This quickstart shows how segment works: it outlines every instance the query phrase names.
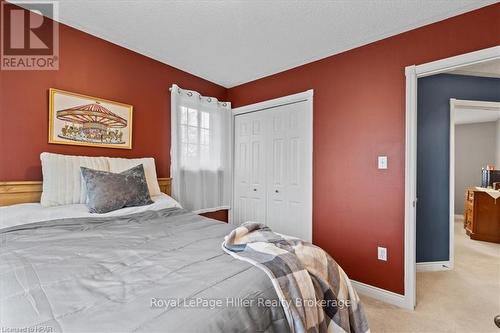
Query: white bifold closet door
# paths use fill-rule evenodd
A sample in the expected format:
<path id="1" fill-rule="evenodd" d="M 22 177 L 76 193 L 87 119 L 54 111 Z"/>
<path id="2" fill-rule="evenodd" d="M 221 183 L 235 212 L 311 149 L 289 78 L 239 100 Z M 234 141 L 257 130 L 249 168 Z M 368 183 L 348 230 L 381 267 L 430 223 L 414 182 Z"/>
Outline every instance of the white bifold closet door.
<path id="1" fill-rule="evenodd" d="M 235 117 L 235 149 L 234 180 L 233 223 L 238 224 L 248 221 L 262 222 L 277 232 L 311 241 L 312 237 L 312 113 L 310 101 L 301 101 L 257 111 L 240 114 Z"/>
<path id="2" fill-rule="evenodd" d="M 266 180 L 265 147 L 266 142 L 265 129 L 265 115 L 261 112 L 255 112 L 235 117 L 235 148 L 234 179 L 234 203 L 235 209 L 233 214 L 234 222 L 238 225 L 246 221 L 265 222 L 266 218 Z"/>

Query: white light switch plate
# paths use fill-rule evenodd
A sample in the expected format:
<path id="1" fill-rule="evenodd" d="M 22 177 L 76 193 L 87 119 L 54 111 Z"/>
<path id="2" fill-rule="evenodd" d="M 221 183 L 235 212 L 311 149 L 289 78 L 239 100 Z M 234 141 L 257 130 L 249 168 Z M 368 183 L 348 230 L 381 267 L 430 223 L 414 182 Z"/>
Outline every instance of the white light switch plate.
<path id="1" fill-rule="evenodd" d="M 387 261 L 387 249 L 384 247 L 378 247 L 378 260 Z"/>
<path id="2" fill-rule="evenodd" d="M 388 160 L 387 156 L 378 156 L 378 169 L 388 169 Z"/>

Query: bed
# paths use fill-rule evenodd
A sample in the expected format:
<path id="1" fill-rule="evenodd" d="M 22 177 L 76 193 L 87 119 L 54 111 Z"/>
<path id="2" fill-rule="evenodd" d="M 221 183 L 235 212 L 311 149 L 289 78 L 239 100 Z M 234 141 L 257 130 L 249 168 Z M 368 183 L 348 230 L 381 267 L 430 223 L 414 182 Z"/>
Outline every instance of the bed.
<path id="1" fill-rule="evenodd" d="M 276 283 L 259 266 L 226 253 L 222 247 L 224 237 L 239 231 L 226 223 L 200 216 L 185 210 L 170 196 L 171 179 L 157 177 L 153 158 L 136 160 L 69 156 L 41 153 L 44 182 L 0 182 L 0 230 L 0 327 L 2 331 L 41 332 L 290 332 L 292 327 L 289 306 L 282 303 L 283 292 L 276 292 Z M 101 214 L 89 213 L 92 197 L 90 183 L 86 183 L 88 195 L 83 184 L 85 167 L 94 167 L 96 173 L 105 173 L 111 169 L 110 176 L 130 179 L 130 170 L 141 170 L 140 185 L 148 193 L 148 204 L 118 209 Z M 370 332 L 362 312 L 359 321 L 351 318 L 352 312 L 339 311 L 336 315 L 345 327 L 353 320 L 353 326 L 346 331 Z M 334 298 L 351 297 L 356 307 L 359 300 L 346 276 L 337 285 Z M 328 332 L 344 331 L 336 322 L 330 321 Z M 317 266 L 337 275 L 344 271 L 330 271 L 331 266 Z M 304 288 L 312 286 L 300 281 L 296 287 Z M 130 187 L 125 187 L 120 193 L 132 191 Z M 322 315 L 313 317 L 324 323 Z M 296 271 L 287 276 L 299 276 Z M 284 271 L 284 263 L 277 268 Z"/>
<path id="2" fill-rule="evenodd" d="M 249 264 L 235 259 L 221 251 L 221 240 L 233 229 L 225 223 L 192 214 L 178 207 L 166 194 L 153 197 L 154 202 L 151 206 L 126 208 L 99 216 L 90 216 L 83 204 L 44 208 L 35 202 L 0 208 L 0 296 L 0 327 L 16 329 L 34 328 L 57 332 L 288 332 L 288 326 L 281 306 L 265 306 L 264 302 L 275 305 L 278 299 L 271 282 L 263 272 Z"/>

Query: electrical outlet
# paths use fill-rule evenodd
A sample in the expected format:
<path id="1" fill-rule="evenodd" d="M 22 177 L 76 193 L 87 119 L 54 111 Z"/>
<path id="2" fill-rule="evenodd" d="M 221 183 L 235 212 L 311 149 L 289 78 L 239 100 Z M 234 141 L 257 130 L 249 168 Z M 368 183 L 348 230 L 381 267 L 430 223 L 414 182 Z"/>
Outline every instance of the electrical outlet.
<path id="1" fill-rule="evenodd" d="M 388 157 L 386 156 L 378 156 L 378 169 L 388 169 Z"/>
<path id="2" fill-rule="evenodd" d="M 387 261 L 387 248 L 383 247 L 378 247 L 378 260 Z"/>

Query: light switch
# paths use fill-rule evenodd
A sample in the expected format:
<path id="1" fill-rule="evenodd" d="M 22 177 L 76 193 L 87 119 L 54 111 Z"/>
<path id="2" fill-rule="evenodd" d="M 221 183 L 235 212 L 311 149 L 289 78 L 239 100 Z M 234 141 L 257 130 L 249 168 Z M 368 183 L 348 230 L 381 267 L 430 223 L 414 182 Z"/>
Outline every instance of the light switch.
<path id="1" fill-rule="evenodd" d="M 382 247 L 378 247 L 378 260 L 387 261 L 387 248 Z"/>
<path id="2" fill-rule="evenodd" d="M 386 156 L 378 156 L 378 169 L 388 169 L 388 157 Z"/>

